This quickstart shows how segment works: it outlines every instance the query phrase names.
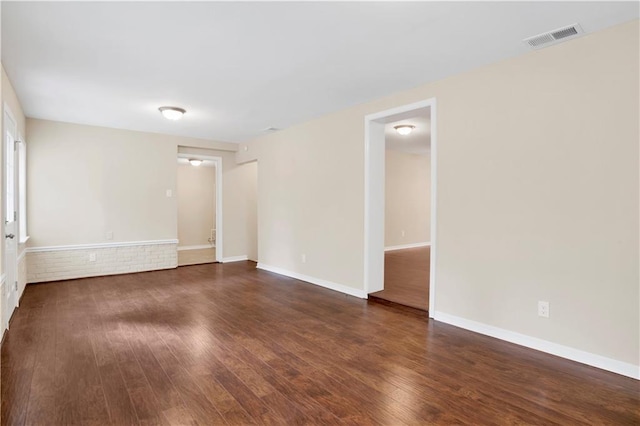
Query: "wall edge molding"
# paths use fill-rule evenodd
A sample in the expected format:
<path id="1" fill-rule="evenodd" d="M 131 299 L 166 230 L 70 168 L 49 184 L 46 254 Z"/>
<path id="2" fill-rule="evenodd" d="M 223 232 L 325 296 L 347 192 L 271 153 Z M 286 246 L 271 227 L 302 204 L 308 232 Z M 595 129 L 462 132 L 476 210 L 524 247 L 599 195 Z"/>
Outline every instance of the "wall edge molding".
<path id="1" fill-rule="evenodd" d="M 635 365 L 570 347 L 486 324 L 459 317 L 435 310 L 433 318 L 438 321 L 462 328 L 471 331 L 529 348 L 611 372 L 635 379 L 640 381 L 640 365 Z"/>
<path id="2" fill-rule="evenodd" d="M 384 252 L 398 250 L 404 249 L 415 248 L 430 246 L 432 244 L 429 242 L 419 242 L 421 243 L 416 243 L 400 245 L 390 246 L 384 248 Z"/>
<path id="3" fill-rule="evenodd" d="M 65 251 L 70 250 L 79 250 L 123 247 L 136 246 L 156 245 L 173 244 L 178 244 L 178 239 L 168 239 L 164 240 L 133 241 L 123 242 L 101 243 L 89 244 L 67 245 L 49 246 L 29 247 L 24 250 L 29 253 L 38 252 Z"/>
<path id="4" fill-rule="evenodd" d="M 322 287 L 345 294 L 363 299 L 367 299 L 368 297 L 367 293 L 363 290 L 357 289 L 333 282 L 309 276 L 281 268 L 268 265 L 262 263 L 258 263 L 256 268 L 263 270 L 296 279 L 315 285 Z"/>

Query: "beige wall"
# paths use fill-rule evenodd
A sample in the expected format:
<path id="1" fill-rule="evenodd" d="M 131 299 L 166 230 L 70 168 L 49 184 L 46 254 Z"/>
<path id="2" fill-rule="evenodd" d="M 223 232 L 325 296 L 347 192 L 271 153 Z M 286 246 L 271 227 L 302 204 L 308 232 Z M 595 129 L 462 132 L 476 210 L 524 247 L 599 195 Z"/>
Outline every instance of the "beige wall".
<path id="1" fill-rule="evenodd" d="M 196 167 L 189 164 L 179 164 L 177 172 L 178 225 L 178 232 L 179 246 L 209 245 L 211 230 L 215 228 L 215 193 L 216 185 L 215 180 L 216 168 L 201 166 Z"/>
<path id="2" fill-rule="evenodd" d="M 273 266 L 363 290 L 364 204 L 364 115 L 434 97 L 437 101 L 438 151 L 437 166 L 437 229 L 436 310 L 449 314 L 637 365 L 640 355 L 639 279 L 639 121 L 638 93 L 639 55 L 638 20 L 342 111 L 258 139 L 237 152 L 239 162 L 259 158 L 259 261 Z M 536 315 L 537 300 L 549 300 L 551 317 L 543 320 Z M 300 253 L 307 252 L 307 263 L 300 262 Z"/>
<path id="3" fill-rule="evenodd" d="M 32 119 L 27 119 L 28 151 L 28 189 L 30 240 L 31 247 L 177 239 L 177 155 L 179 146 L 185 146 L 217 149 L 223 158 L 225 170 L 225 192 L 234 189 L 236 170 L 233 151 L 237 145 L 189 138 Z M 225 230 L 224 256 L 243 255 L 247 253 L 243 220 L 234 221 L 235 216 L 244 218 L 243 204 L 233 202 L 237 194 L 225 195 Z M 113 241 L 107 240 L 107 231 L 113 231 Z M 173 197 L 166 197 L 166 190 L 172 190 Z"/>
<path id="4" fill-rule="evenodd" d="M 246 188 L 247 200 L 247 207 L 246 228 L 248 231 L 247 246 L 248 250 L 247 254 L 249 259 L 258 262 L 258 218 L 257 201 L 258 179 L 258 165 L 255 161 L 242 166 L 246 168 L 247 178 L 247 184 Z"/>
<path id="5" fill-rule="evenodd" d="M 251 164 L 236 165 L 234 152 L 184 147 L 180 146 L 179 153 L 222 157 L 222 176 L 223 198 L 222 204 L 223 218 L 223 257 L 227 258 L 239 256 L 250 256 L 251 251 L 256 237 L 256 231 L 250 220 L 255 204 L 255 196 L 251 189 L 255 182 L 255 166 Z"/>
<path id="6" fill-rule="evenodd" d="M 430 156 L 410 154 L 392 150 L 385 150 L 385 247 L 389 247 L 430 242 Z"/>
<path id="7" fill-rule="evenodd" d="M 53 246 L 110 242 L 105 234 L 113 232 L 113 242 L 177 239 L 177 198 L 165 196 L 166 190 L 176 191 L 177 146 L 173 138 L 160 135 L 33 119 L 28 119 L 28 185 L 29 221 L 31 238 L 30 246 Z"/>

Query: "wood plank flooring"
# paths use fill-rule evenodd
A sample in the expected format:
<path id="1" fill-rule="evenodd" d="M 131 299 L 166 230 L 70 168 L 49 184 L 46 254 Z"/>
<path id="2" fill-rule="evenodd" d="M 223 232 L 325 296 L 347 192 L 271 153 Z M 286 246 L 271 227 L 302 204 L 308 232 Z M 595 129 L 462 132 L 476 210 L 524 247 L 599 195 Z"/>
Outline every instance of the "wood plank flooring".
<path id="1" fill-rule="evenodd" d="M 28 285 L 2 348 L 2 425 L 263 424 L 289 425 L 298 424 L 396 425 L 439 424 L 640 424 L 640 382 L 426 319 L 425 314 L 361 300 L 257 269 L 252 261 L 183 267 L 173 270 Z"/>
<path id="2" fill-rule="evenodd" d="M 374 300 L 380 299 L 426 311 L 428 310 L 429 302 L 430 256 L 430 247 L 415 248 L 389 251 L 385 253 L 384 290 L 368 295 Z"/>

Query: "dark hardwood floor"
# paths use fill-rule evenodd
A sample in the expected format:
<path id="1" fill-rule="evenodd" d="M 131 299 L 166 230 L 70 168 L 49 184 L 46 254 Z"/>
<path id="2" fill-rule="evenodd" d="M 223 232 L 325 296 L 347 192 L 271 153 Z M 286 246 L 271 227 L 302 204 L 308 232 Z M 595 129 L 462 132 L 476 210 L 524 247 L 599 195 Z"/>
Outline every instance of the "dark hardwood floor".
<path id="1" fill-rule="evenodd" d="M 640 424 L 640 382 L 426 319 L 426 314 L 368 302 L 256 269 L 252 262 L 182 267 L 174 270 L 29 285 L 2 347 L 2 425 L 259 424 L 389 424 Z"/>
<path id="2" fill-rule="evenodd" d="M 385 253 L 384 290 L 368 295 L 375 300 L 380 299 L 422 310 L 427 311 L 429 304 L 430 247 L 415 248 L 389 251 Z"/>

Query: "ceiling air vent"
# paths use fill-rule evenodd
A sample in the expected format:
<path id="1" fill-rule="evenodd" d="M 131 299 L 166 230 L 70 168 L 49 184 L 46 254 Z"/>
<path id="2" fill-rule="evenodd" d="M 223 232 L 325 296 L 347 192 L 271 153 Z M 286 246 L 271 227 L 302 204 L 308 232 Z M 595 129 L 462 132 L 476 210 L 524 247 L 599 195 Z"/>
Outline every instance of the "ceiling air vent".
<path id="1" fill-rule="evenodd" d="M 546 47 L 564 40 L 564 39 L 568 39 L 583 33 L 583 32 L 579 24 L 574 24 L 569 26 L 553 30 L 548 32 L 524 39 L 523 42 L 535 49 Z"/>

